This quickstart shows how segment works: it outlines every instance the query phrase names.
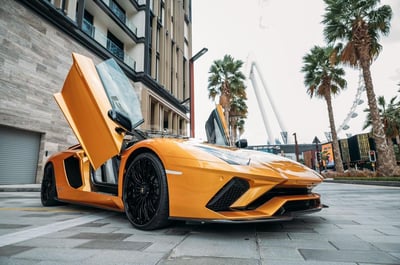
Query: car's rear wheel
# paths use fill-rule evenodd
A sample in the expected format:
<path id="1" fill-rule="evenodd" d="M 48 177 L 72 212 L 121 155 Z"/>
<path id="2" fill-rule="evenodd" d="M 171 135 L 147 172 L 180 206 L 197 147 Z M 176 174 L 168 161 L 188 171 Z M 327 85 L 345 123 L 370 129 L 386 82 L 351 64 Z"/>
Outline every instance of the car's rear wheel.
<path id="1" fill-rule="evenodd" d="M 160 228 L 168 225 L 169 209 L 168 194 L 168 190 L 165 172 L 163 166 L 158 157 L 151 153 L 147 152 L 146 153 L 142 153 L 135 157 L 127 169 L 124 181 L 123 194 L 123 199 L 125 212 L 130 222 L 137 228 L 145 230 L 150 230 Z"/>
<path id="2" fill-rule="evenodd" d="M 57 200 L 57 193 L 55 180 L 54 169 L 52 163 L 48 163 L 45 167 L 44 173 L 41 186 L 41 201 L 43 206 L 54 206 L 62 204 Z"/>

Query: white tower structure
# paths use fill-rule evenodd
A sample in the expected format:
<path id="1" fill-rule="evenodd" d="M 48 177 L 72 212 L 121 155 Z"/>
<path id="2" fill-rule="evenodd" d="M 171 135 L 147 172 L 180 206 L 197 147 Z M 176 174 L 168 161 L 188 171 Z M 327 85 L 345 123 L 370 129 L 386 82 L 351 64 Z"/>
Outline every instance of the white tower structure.
<path id="1" fill-rule="evenodd" d="M 256 73 L 258 76 L 265 93 L 268 101 L 272 109 L 273 113 L 272 113 L 275 117 L 278 122 L 281 132 L 281 136 L 284 144 L 287 144 L 288 140 L 286 128 L 276 107 L 275 103 L 272 96 L 260 71 L 257 63 L 253 61 L 250 68 L 249 78 L 251 81 L 257 100 L 263 121 L 268 137 L 268 141 L 271 145 L 275 143 L 274 135 L 271 128 L 271 122 L 268 121 L 268 117 L 267 112 L 265 108 L 266 104 L 263 101 L 263 96 L 261 91 L 257 83 Z"/>
<path id="2" fill-rule="evenodd" d="M 337 130 L 336 129 L 338 135 L 342 130 L 346 130 L 350 128 L 349 123 L 349 121 L 353 118 L 357 117 L 358 115 L 356 112 L 356 108 L 364 102 L 361 98 L 362 93 L 365 91 L 365 86 L 362 74 L 360 70 L 359 77 L 358 86 L 356 95 L 351 108 L 346 117 L 342 123 Z"/>

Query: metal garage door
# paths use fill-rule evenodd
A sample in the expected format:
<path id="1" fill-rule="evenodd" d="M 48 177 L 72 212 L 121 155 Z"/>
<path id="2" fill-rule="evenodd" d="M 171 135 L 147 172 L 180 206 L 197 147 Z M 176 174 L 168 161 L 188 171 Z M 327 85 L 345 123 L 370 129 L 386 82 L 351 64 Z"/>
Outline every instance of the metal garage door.
<path id="1" fill-rule="evenodd" d="M 38 160 L 38 156 L 40 144 L 40 134 L 36 133 L 3 126 L 0 126 L 0 185 L 9 184 L 31 184 L 35 182 Z"/>

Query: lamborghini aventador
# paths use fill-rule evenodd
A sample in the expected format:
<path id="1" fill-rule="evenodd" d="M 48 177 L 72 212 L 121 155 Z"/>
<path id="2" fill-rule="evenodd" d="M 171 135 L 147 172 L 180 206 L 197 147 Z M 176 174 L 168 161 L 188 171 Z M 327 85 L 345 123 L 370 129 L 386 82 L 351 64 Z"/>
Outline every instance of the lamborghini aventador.
<path id="1" fill-rule="evenodd" d="M 136 228 L 148 230 L 164 227 L 172 220 L 196 220 L 204 222 L 261 222 L 277 220 L 288 220 L 299 214 L 309 213 L 321 210 L 320 195 L 311 190 L 323 180 L 318 173 L 294 161 L 275 155 L 243 148 L 225 146 L 227 142 L 226 124 L 221 116 L 222 110 L 217 107 L 207 122 L 209 142 L 202 142 L 191 139 L 184 139 L 165 137 L 151 137 L 140 129 L 143 119 L 140 108 L 140 102 L 130 82 L 114 59 L 110 59 L 95 66 L 90 58 L 74 53 L 72 65 L 61 91 L 53 95 L 80 143 L 66 150 L 52 155 L 48 160 L 45 166 L 41 189 L 41 198 L 43 206 L 52 206 L 64 202 L 88 205 L 116 211 L 125 212 L 128 219 Z"/>

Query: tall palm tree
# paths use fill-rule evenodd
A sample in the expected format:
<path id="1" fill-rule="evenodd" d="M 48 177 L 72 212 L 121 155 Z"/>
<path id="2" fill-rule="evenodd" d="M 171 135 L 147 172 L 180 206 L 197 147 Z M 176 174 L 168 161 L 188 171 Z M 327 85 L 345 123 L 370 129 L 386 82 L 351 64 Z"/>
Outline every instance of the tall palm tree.
<path id="1" fill-rule="evenodd" d="M 332 137 L 333 148 L 336 171 L 339 172 L 344 172 L 343 166 L 334 119 L 332 103 L 332 96 L 337 94 L 346 87 L 347 83 L 343 77 L 345 74 L 344 70 L 338 66 L 338 60 L 335 59 L 336 54 L 334 49 L 332 46 L 324 47 L 314 46 L 310 51 L 310 52 L 303 57 L 303 66 L 301 71 L 305 73 L 304 84 L 306 85 L 308 94 L 312 97 L 314 96 L 323 98 L 326 100 L 330 126 Z"/>
<path id="2" fill-rule="evenodd" d="M 396 168 L 394 158 L 385 151 L 388 149 L 382 122 L 380 118 L 373 86 L 370 68 L 371 64 L 377 57 L 381 51 L 382 47 L 378 42 L 380 35 L 388 35 L 390 28 L 390 22 L 392 15 L 391 7 L 387 5 L 376 7 L 380 0 L 324 0 L 327 6 L 322 23 L 325 24 L 324 31 L 324 35 L 329 44 L 343 42 L 341 54 L 341 61 L 355 67 L 361 68 L 363 74 L 371 117 L 373 130 L 373 134 L 378 155 L 377 171 L 384 176 L 389 176 L 395 174 Z"/>
<path id="3" fill-rule="evenodd" d="M 247 112 L 247 106 L 245 102 L 246 97 L 246 93 L 245 91 L 246 87 L 244 83 L 245 78 L 244 74 L 240 70 L 243 65 L 243 61 L 239 60 L 235 60 L 231 55 L 225 55 L 222 60 L 215 60 L 209 70 L 208 86 L 209 98 L 215 101 L 215 97 L 219 96 L 219 103 L 224 110 L 224 114 L 226 122 L 228 125 L 231 132 L 232 127 L 234 127 L 230 122 L 231 107 L 233 102 L 235 104 L 235 112 L 239 109 L 238 113 L 243 120 Z M 238 103 L 240 107 L 236 106 Z"/>

